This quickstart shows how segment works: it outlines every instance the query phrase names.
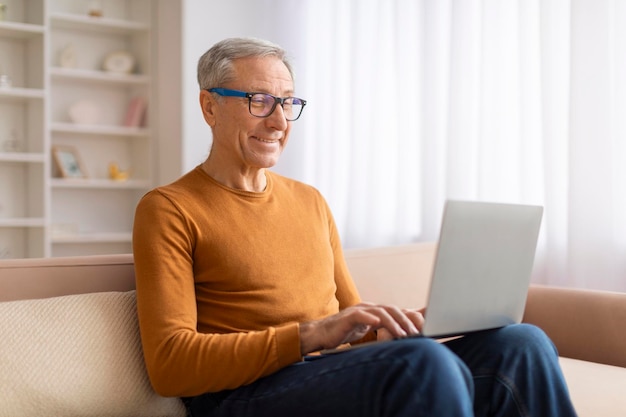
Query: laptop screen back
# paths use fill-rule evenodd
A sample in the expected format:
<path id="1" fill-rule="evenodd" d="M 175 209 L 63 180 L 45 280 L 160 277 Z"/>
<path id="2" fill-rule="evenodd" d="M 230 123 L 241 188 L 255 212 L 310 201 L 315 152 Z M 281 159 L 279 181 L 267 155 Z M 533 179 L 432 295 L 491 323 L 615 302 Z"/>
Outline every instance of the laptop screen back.
<path id="1" fill-rule="evenodd" d="M 448 201 L 445 207 L 429 295 L 424 327 L 421 333 L 426 336 L 437 336 L 452 335 L 493 328 L 520 322 L 523 315 L 534 259 L 543 210 L 541 206 L 461 201 Z"/>

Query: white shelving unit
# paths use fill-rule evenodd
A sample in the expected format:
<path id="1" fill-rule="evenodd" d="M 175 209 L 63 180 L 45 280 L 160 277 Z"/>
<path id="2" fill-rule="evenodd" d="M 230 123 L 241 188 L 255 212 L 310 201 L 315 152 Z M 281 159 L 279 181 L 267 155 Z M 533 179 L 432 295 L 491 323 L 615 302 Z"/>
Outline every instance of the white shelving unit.
<path id="1" fill-rule="evenodd" d="M 0 258 L 33 257 L 46 255 L 47 194 L 46 179 L 48 164 L 45 121 L 46 117 L 46 91 L 45 62 L 46 46 L 45 5 L 43 0 L 3 1 L 7 6 L 4 19 L 0 21 Z"/>
<path id="2" fill-rule="evenodd" d="M 151 169 L 153 134 L 148 124 L 153 78 L 151 65 L 153 1 L 148 0 L 0 0 L 8 6 L 5 19 L 0 21 L 0 258 L 63 256 L 130 252 L 133 215 L 137 200 L 154 184 Z M 59 147 L 70 148 L 79 159 L 86 175 L 82 178 L 65 178 L 56 165 L 53 150 Z M 128 54 L 134 61 L 130 72 L 104 70 L 105 58 L 116 51 Z M 129 125 L 128 114 L 131 105 L 138 97 L 147 105 L 145 115 Z M 111 163 L 125 174 L 116 178 L 111 171 Z M 93 16 L 89 8 L 100 5 L 100 16 Z"/>

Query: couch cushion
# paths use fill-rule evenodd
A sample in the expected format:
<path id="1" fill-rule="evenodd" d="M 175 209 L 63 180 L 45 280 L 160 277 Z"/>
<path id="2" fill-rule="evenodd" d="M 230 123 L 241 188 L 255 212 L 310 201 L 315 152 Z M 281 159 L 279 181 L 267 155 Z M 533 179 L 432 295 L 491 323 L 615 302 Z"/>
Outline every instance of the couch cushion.
<path id="1" fill-rule="evenodd" d="M 185 416 L 184 408 L 178 399 L 160 397 L 151 388 L 144 365 L 137 322 L 134 291 L 81 294 L 36 300 L 13 301 L 0 303 L 0 327 L 2 334 L 0 345 L 0 415 L 28 417 L 55 416 L 99 416 L 132 417 Z"/>
<path id="2" fill-rule="evenodd" d="M 626 376 L 626 368 L 567 358 L 560 358 L 561 367 L 567 381 L 572 399 L 577 412 L 580 417 L 621 417 L 626 416 L 626 398 L 624 391 Z M 594 343 L 590 339 L 589 343 Z"/>

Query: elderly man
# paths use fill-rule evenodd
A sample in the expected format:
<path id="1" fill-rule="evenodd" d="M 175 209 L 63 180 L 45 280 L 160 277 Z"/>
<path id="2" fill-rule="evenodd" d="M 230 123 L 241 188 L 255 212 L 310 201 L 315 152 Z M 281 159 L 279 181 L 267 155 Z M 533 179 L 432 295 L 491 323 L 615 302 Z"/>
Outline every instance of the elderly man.
<path id="1" fill-rule="evenodd" d="M 181 396 L 191 416 L 344 416 L 570 416 L 574 414 L 553 345 L 539 329 L 525 325 L 516 325 L 443 343 L 416 336 L 424 319 L 420 311 L 361 302 L 343 257 L 339 235 L 326 202 L 315 188 L 270 172 L 287 144 L 292 123 L 299 118 L 307 102 L 295 96 L 293 71 L 281 47 L 262 40 L 235 38 L 219 42 L 203 55 L 198 63 L 199 99 L 202 113 L 214 136 L 208 159 L 176 181 L 147 193 L 137 207 L 133 237 L 136 269 L 138 314 L 147 370 L 155 390 L 165 396 Z M 319 354 L 319 350 L 380 339 L 388 341 L 336 354 Z"/>

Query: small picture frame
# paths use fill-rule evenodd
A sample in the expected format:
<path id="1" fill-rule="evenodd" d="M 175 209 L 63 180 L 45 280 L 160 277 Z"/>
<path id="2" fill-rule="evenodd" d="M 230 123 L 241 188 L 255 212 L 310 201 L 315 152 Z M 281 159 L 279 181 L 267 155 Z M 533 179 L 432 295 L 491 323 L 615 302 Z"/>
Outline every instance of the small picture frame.
<path id="1" fill-rule="evenodd" d="M 58 170 L 63 178 L 86 178 L 87 174 L 82 163 L 76 148 L 69 146 L 54 146 L 52 150 L 55 163 Z"/>

